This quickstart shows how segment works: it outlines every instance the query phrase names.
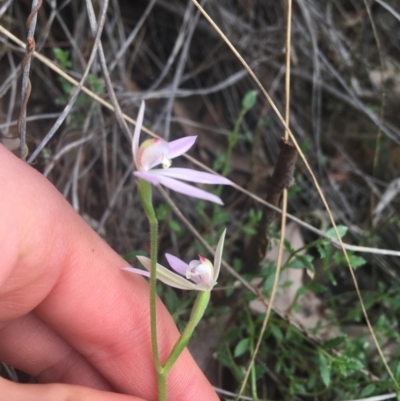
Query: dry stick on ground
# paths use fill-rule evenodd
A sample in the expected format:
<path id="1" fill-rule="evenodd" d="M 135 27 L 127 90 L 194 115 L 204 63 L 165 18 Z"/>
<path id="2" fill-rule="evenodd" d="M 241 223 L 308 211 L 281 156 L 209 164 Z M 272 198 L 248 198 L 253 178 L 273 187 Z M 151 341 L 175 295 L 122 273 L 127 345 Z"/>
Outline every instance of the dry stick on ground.
<path id="1" fill-rule="evenodd" d="M 282 145 L 272 176 L 268 185 L 268 191 L 266 199 L 267 202 L 279 208 L 282 200 L 283 191 L 293 185 L 294 180 L 293 175 L 297 157 L 297 151 L 295 147 L 282 137 Z M 249 244 L 245 253 L 245 261 L 243 271 L 247 273 L 256 273 L 260 267 L 260 263 L 264 258 L 266 254 L 268 244 L 270 239 L 269 234 L 269 227 L 271 223 L 275 222 L 276 218 L 278 217 L 279 213 L 273 209 L 264 207 L 262 218 L 258 226 L 257 234 L 253 236 Z"/>
<path id="2" fill-rule="evenodd" d="M 21 159 L 25 159 L 27 153 L 26 148 L 26 111 L 28 102 L 31 92 L 31 85 L 29 75 L 32 55 L 35 53 L 35 43 L 34 34 L 36 26 L 37 17 L 37 13 L 42 4 L 42 0 L 33 0 L 31 12 L 27 19 L 27 28 L 28 30 L 26 52 L 25 56 L 21 63 L 21 67 L 23 71 L 22 81 L 21 98 L 22 101 L 21 108 L 18 120 L 18 130 L 20 137 L 20 155 Z"/>

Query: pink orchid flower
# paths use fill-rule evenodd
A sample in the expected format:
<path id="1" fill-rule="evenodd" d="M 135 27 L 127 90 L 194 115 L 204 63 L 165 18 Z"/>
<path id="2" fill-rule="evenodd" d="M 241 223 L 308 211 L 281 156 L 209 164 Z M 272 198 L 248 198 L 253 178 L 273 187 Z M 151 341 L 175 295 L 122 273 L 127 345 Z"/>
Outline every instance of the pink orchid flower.
<path id="1" fill-rule="evenodd" d="M 188 184 L 181 182 L 180 180 L 206 184 L 220 184 L 229 185 L 233 183 L 229 180 L 220 176 L 208 173 L 185 168 L 170 168 L 171 164 L 171 159 L 182 155 L 190 149 L 196 140 L 197 136 L 191 136 L 168 142 L 161 138 L 149 139 L 145 141 L 139 146 L 139 142 L 145 107 L 144 101 L 142 102 L 137 119 L 132 142 L 132 148 L 134 160 L 137 169 L 134 173 L 135 176 L 147 181 L 154 185 L 160 184 L 177 192 L 190 196 L 211 201 L 223 205 L 222 200 L 217 196 Z M 160 164 L 164 168 L 153 168 Z"/>
<path id="2" fill-rule="evenodd" d="M 157 263 L 156 278 L 166 284 L 176 288 L 186 290 L 209 291 L 217 284 L 217 280 L 219 275 L 222 258 L 223 247 L 226 230 L 224 230 L 218 243 L 215 253 L 214 264 L 209 260 L 199 255 L 199 260 L 193 260 L 188 264 L 173 255 L 166 254 L 166 257 L 171 267 L 177 274 Z M 142 256 L 136 256 L 148 271 L 130 267 L 124 267 L 123 270 L 149 277 L 150 276 L 151 262 L 149 258 Z"/>

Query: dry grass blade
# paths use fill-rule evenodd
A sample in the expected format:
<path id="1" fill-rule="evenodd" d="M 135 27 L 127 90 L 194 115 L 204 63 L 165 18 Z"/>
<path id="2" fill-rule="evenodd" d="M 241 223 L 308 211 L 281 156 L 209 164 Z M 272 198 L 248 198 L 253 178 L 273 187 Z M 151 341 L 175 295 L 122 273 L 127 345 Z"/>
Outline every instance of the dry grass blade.
<path id="1" fill-rule="evenodd" d="M 286 183 L 282 193 L 282 209 L 279 246 L 273 285 L 267 309 L 258 337 L 256 345 L 248 366 L 238 394 L 235 401 L 238 401 L 244 390 L 252 368 L 261 345 L 262 340 L 267 326 L 277 291 L 282 263 L 284 247 L 286 223 L 287 223 L 287 192 L 288 186 Z M 290 88 L 291 44 L 292 7 L 292 0 L 288 0 L 287 7 L 286 52 L 285 87 L 285 122 L 287 126 L 289 126 L 290 118 Z M 285 130 L 284 137 L 284 142 L 288 144 L 289 136 L 288 130 Z M 293 159 L 292 164 L 296 161 L 297 153 Z M 294 164 L 291 173 L 293 175 Z"/>

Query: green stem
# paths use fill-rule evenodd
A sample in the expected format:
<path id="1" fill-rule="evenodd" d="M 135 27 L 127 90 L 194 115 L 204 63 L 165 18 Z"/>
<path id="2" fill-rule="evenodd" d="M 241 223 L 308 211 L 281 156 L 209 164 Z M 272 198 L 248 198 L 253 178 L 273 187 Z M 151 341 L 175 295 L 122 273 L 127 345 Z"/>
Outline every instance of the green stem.
<path id="1" fill-rule="evenodd" d="M 254 401 L 259 401 L 259 398 L 257 393 L 256 372 L 256 368 L 254 363 L 251 369 L 251 386 L 252 396 Z M 254 352 L 254 340 L 252 334 L 250 336 L 250 348 L 251 356 Z"/>
<path id="2" fill-rule="evenodd" d="M 158 395 L 160 401 L 166 401 L 166 375 L 163 374 L 163 370 L 160 361 L 158 345 L 157 329 L 156 310 L 156 270 L 157 268 L 158 224 L 152 202 L 152 194 L 151 185 L 149 182 L 139 179 L 138 182 L 139 192 L 139 196 L 150 225 L 150 256 L 151 260 L 150 281 L 150 315 L 151 339 L 153 359 L 157 375 Z"/>
<path id="3" fill-rule="evenodd" d="M 158 396 L 158 400 L 161 401 L 167 401 L 166 384 L 167 386 L 167 374 L 160 371 L 161 372 L 157 372 Z"/>
<path id="4" fill-rule="evenodd" d="M 247 110 L 243 109 L 240 113 L 240 114 L 238 118 L 232 131 L 229 133 L 228 138 L 228 145 L 225 159 L 225 163 L 222 171 L 222 175 L 225 176 L 229 173 L 230 169 L 231 160 L 233 149 L 239 138 L 238 133 L 240 126 L 247 111 Z"/>
<path id="5" fill-rule="evenodd" d="M 189 320 L 186 327 L 172 350 L 163 367 L 163 373 L 167 375 L 186 346 L 192 336 L 194 330 L 197 325 L 202 317 L 210 299 L 210 292 L 206 291 L 201 291 L 203 292 L 199 292 L 192 310 Z"/>

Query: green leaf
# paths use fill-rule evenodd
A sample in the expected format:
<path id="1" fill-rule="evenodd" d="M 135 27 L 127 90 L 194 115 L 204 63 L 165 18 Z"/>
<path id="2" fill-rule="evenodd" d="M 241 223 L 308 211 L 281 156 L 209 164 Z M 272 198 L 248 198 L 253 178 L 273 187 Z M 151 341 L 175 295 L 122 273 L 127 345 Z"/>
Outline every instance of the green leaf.
<path id="1" fill-rule="evenodd" d="M 63 70 L 64 70 L 71 67 L 72 65 L 71 61 L 70 60 L 70 56 L 69 51 L 65 51 L 60 48 L 56 47 L 54 49 L 53 47 L 53 52 L 58 62 Z"/>
<path id="2" fill-rule="evenodd" d="M 294 259 L 288 264 L 288 267 L 296 269 L 301 269 L 306 268 L 312 271 L 314 271 L 314 267 L 312 263 L 313 259 L 314 258 L 310 255 L 296 255 Z"/>
<path id="3" fill-rule="evenodd" d="M 363 266 L 366 262 L 366 260 L 362 257 L 353 254 L 349 254 L 349 259 L 353 269 L 355 270 L 356 269 L 359 267 Z"/>
<path id="4" fill-rule="evenodd" d="M 334 276 L 330 271 L 328 274 L 328 277 L 330 281 L 333 286 L 336 286 L 337 284 L 336 278 Z"/>
<path id="5" fill-rule="evenodd" d="M 216 209 L 219 211 L 213 215 L 213 224 L 218 225 L 222 225 L 230 221 L 230 216 L 225 212 L 220 209 Z"/>
<path id="6" fill-rule="evenodd" d="M 306 389 L 303 383 L 296 382 L 293 387 L 294 387 L 295 392 L 300 394 L 300 395 L 304 394 L 308 394 L 307 393 Z"/>
<path id="7" fill-rule="evenodd" d="M 286 288 L 291 286 L 292 284 L 293 286 L 294 281 L 292 280 L 288 280 L 286 281 L 281 285 L 279 286 L 282 288 Z"/>
<path id="8" fill-rule="evenodd" d="M 376 385 L 372 383 L 368 385 L 361 391 L 361 392 L 360 396 L 364 398 L 365 397 L 369 396 L 375 391 L 376 387 Z"/>
<path id="9" fill-rule="evenodd" d="M 305 294 L 307 289 L 306 288 L 305 286 L 301 286 L 297 289 L 296 293 L 296 297 L 300 297 L 298 296 L 303 295 Z"/>
<path id="10" fill-rule="evenodd" d="M 252 90 L 252 91 L 247 92 L 242 101 L 242 107 L 247 111 L 254 107 L 256 100 L 257 95 L 257 91 L 256 90 Z"/>
<path id="11" fill-rule="evenodd" d="M 343 225 L 337 225 L 337 228 L 340 238 L 343 238 L 347 232 L 348 231 L 348 227 Z M 337 237 L 335 231 L 333 227 L 330 227 L 326 232 L 327 235 L 331 237 L 336 239 Z"/>
<path id="12" fill-rule="evenodd" d="M 215 157 L 214 156 L 214 161 L 212 166 L 213 170 L 218 171 L 222 170 L 223 167 L 225 163 L 226 157 L 226 155 L 225 154 L 218 151 L 217 152 L 217 153 Z"/>
<path id="13" fill-rule="evenodd" d="M 301 189 L 299 185 L 294 185 L 288 189 L 288 198 L 292 197 L 293 196 L 301 191 Z"/>
<path id="14" fill-rule="evenodd" d="M 234 350 L 234 356 L 235 358 L 240 356 L 242 355 L 248 350 L 249 346 L 249 338 L 245 338 L 245 339 L 240 340 L 238 344 L 236 346 Z"/>
<path id="15" fill-rule="evenodd" d="M 179 233 L 183 230 L 182 229 L 180 225 L 177 221 L 173 220 L 169 220 L 168 223 L 168 227 L 173 231 L 177 233 Z"/>
<path id="16" fill-rule="evenodd" d="M 335 348 L 346 340 L 346 336 L 339 336 L 327 341 L 323 344 L 323 346 L 326 350 L 327 349 Z"/>
<path id="17" fill-rule="evenodd" d="M 242 226 L 242 231 L 247 234 L 251 235 L 255 235 L 256 233 L 256 232 L 255 228 L 248 226 Z"/>
<path id="18" fill-rule="evenodd" d="M 323 293 L 327 291 L 327 287 L 324 285 L 317 283 L 313 283 L 309 285 L 308 286 L 309 290 L 310 290 L 316 293 Z"/>
<path id="19" fill-rule="evenodd" d="M 156 216 L 159 221 L 161 221 L 165 220 L 168 216 L 171 210 L 170 206 L 167 204 L 162 204 L 155 209 Z"/>
<path id="20" fill-rule="evenodd" d="M 263 292 L 269 293 L 272 289 L 274 282 L 274 272 L 273 274 L 269 274 L 263 285 Z"/>
<path id="21" fill-rule="evenodd" d="M 365 367 L 362 362 L 354 358 L 345 356 L 338 359 L 336 360 L 336 364 L 339 372 L 343 377 L 347 377 L 351 374 L 364 368 L 366 368 Z"/>
<path id="22" fill-rule="evenodd" d="M 320 372 L 322 380 L 326 387 L 330 386 L 331 372 L 331 365 L 327 360 L 322 352 L 320 352 L 319 355 L 319 364 Z"/>
<path id="23" fill-rule="evenodd" d="M 277 341 L 282 341 L 283 337 L 282 331 L 281 330 L 278 326 L 274 325 L 273 324 L 270 328 L 270 330 L 273 335 Z"/>
<path id="24" fill-rule="evenodd" d="M 316 247 L 317 250 L 321 258 L 324 259 L 326 255 L 326 248 L 318 244 Z"/>
<path id="25" fill-rule="evenodd" d="M 88 74 L 88 80 L 90 83 L 95 93 L 100 94 L 104 93 L 104 86 L 101 81 L 98 77 L 92 74 Z"/>

